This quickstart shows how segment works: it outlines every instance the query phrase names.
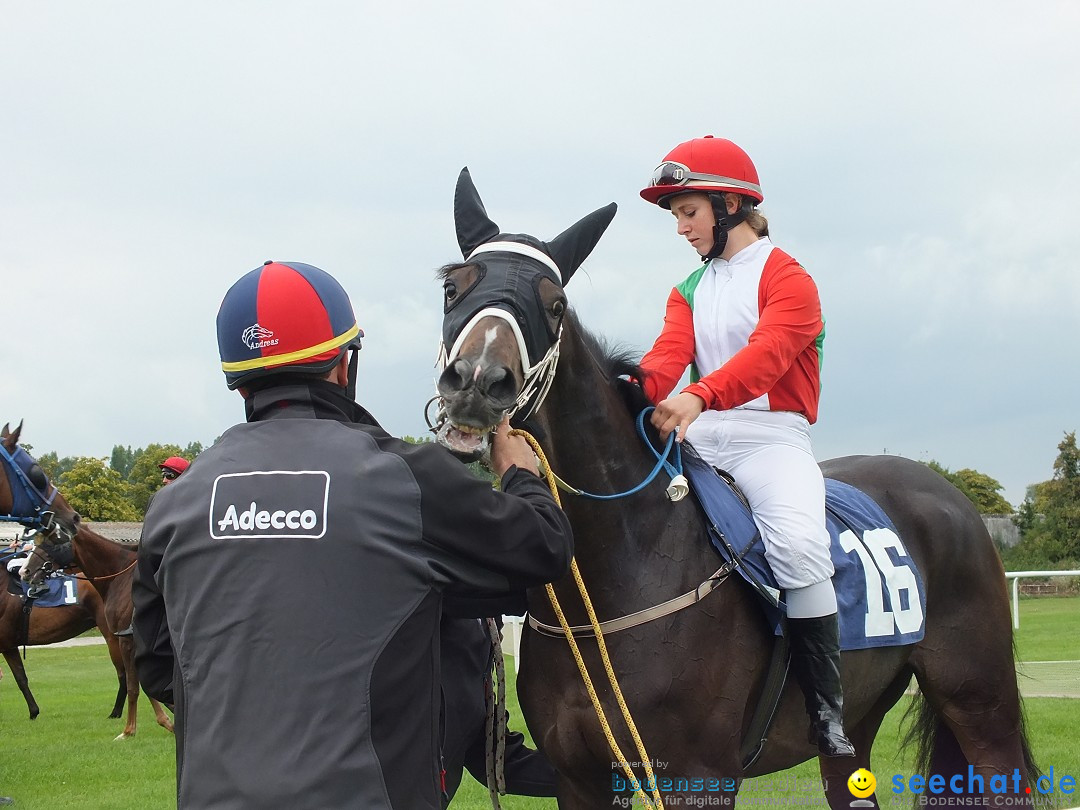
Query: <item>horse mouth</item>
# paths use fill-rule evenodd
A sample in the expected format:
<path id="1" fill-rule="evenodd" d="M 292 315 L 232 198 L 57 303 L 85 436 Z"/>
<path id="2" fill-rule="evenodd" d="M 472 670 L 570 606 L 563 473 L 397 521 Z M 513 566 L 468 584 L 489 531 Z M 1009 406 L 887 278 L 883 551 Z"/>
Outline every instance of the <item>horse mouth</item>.
<path id="1" fill-rule="evenodd" d="M 436 441 L 455 455 L 467 461 L 475 461 L 490 455 L 491 438 L 495 425 L 481 428 L 464 425 L 456 425 L 447 420 L 439 429 L 436 434 Z"/>

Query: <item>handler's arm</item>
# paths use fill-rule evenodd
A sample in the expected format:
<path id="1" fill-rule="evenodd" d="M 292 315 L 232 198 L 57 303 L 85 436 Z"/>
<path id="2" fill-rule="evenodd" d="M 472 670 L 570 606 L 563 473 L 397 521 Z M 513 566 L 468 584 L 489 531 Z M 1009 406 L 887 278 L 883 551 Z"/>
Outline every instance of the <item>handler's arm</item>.
<path id="1" fill-rule="evenodd" d="M 134 610 L 133 622 L 136 666 L 140 683 L 149 696 L 171 706 L 174 702 L 173 688 L 174 668 L 174 656 L 166 618 L 164 600 L 155 578 L 160 562 L 160 554 L 154 553 L 152 541 L 146 537 L 140 545 L 132 587 Z"/>
<path id="2" fill-rule="evenodd" d="M 555 502 L 546 485 L 533 471 L 536 465 L 530 450 L 527 461 L 510 445 L 508 455 L 492 452 L 507 464 L 502 477 L 503 492 L 493 491 L 489 483 L 479 480 L 445 450 L 432 444 L 399 446 L 398 452 L 411 470 L 421 490 L 421 516 L 424 540 L 442 551 L 441 559 L 453 570 L 446 570 L 453 591 L 462 588 L 477 595 L 496 595 L 552 582 L 566 574 L 573 554 L 573 535 L 567 518 Z"/>

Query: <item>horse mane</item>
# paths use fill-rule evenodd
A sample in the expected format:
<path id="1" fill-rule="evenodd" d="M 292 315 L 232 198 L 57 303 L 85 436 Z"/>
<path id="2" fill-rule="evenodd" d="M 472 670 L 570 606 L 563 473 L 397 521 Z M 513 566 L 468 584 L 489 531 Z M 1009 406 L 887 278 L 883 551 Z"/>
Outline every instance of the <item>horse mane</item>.
<path id="1" fill-rule="evenodd" d="M 584 327 L 572 308 L 567 311 L 566 318 L 579 335 L 590 353 L 597 361 L 610 385 L 620 396 L 629 413 L 635 417 L 644 409 L 653 406 L 642 386 L 641 381 L 646 375 L 639 362 L 637 351 L 623 344 L 613 343 L 600 336 L 594 334 Z"/>

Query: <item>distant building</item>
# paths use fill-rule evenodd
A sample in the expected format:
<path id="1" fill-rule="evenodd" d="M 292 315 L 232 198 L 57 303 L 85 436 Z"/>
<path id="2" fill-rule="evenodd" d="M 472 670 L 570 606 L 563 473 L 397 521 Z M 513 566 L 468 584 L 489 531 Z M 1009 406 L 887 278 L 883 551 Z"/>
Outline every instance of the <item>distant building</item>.
<path id="1" fill-rule="evenodd" d="M 87 527 L 110 540 L 128 545 L 137 546 L 141 538 L 142 522 L 87 522 Z"/>
<path id="2" fill-rule="evenodd" d="M 983 522 L 994 541 L 999 547 L 1008 548 L 1017 545 L 1020 540 L 1019 530 L 1013 521 L 1013 515 L 982 515 Z"/>
<path id="3" fill-rule="evenodd" d="M 86 522 L 87 527 L 108 539 L 128 545 L 137 546 L 141 537 L 142 527 L 142 522 Z M 23 527 L 17 523 L 0 523 L 0 544 L 6 544 L 21 537 L 23 532 Z"/>

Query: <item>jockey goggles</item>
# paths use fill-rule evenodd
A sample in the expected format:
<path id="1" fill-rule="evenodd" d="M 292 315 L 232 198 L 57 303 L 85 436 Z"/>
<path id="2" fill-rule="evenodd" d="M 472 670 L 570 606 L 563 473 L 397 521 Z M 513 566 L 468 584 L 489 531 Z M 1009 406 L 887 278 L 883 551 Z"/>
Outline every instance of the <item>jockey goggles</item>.
<path id="1" fill-rule="evenodd" d="M 672 161 L 666 161 L 658 166 L 655 170 L 650 181 L 650 187 L 665 186 L 693 186 L 696 190 L 703 186 L 726 190 L 740 189 L 753 192 L 760 196 L 762 192 L 760 185 L 732 178 L 709 174 L 694 173 L 686 165 Z"/>

